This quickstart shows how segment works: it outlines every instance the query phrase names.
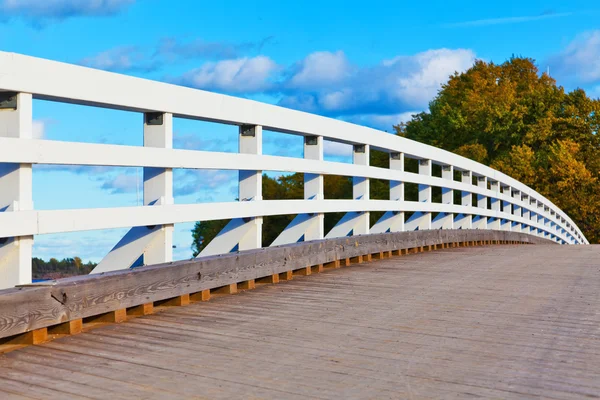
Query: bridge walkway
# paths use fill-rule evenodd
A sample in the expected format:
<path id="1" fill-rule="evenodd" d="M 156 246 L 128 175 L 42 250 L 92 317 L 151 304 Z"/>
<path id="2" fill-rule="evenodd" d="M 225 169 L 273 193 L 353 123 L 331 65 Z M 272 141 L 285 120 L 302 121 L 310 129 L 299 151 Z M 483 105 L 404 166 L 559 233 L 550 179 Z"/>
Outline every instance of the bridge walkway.
<path id="1" fill-rule="evenodd" d="M 369 262 L 276 284 L 183 307 L 176 307 L 120 324 L 108 325 L 36 346 L 26 347 L 0 356 L 0 398 L 122 399 L 229 398 L 319 399 L 332 398 L 516 398 L 572 399 L 600 397 L 600 246 L 512 246 L 508 245 L 446 249 Z"/>

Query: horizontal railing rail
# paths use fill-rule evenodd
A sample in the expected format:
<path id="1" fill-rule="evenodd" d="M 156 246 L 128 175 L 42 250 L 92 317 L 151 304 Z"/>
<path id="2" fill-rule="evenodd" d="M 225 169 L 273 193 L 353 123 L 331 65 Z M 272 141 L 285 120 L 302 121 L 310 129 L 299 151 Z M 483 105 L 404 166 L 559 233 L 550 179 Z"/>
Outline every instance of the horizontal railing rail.
<path id="1" fill-rule="evenodd" d="M 453 153 L 391 134 L 337 120 L 239 98 L 10 53 L 0 52 L 0 267 L 8 271 L 0 281 L 0 288 L 31 282 L 31 249 L 34 235 L 101 229 L 133 227 L 131 231 L 100 264 L 95 272 L 127 268 L 142 255 L 146 264 L 172 261 L 172 224 L 201 220 L 233 219 L 229 226 L 203 250 L 202 256 L 260 247 L 262 216 L 290 214 L 297 217 L 275 241 L 274 245 L 350 235 L 430 229 L 482 229 L 515 231 L 543 237 L 564 244 L 588 244 L 587 239 L 568 215 L 539 193 L 503 173 Z M 32 164 L 144 168 L 144 206 L 100 209 L 35 210 L 32 201 Z M 144 146 L 130 146 L 53 141 L 31 139 L 33 99 L 86 105 L 144 113 Z M 242 202 L 181 205 L 173 204 L 173 169 L 239 170 L 239 196 Z M 239 125 L 239 153 L 229 153 L 173 149 L 173 117 Z M 300 172 L 305 174 L 305 200 L 262 200 L 262 171 Z M 262 155 L 262 129 L 304 136 L 304 158 Z M 353 177 L 353 200 L 324 200 L 323 178 L 326 174 Z M 323 139 L 353 145 L 353 164 L 323 161 Z M 369 200 L 369 179 L 390 181 L 390 200 Z M 389 153 L 390 169 L 369 166 L 370 149 Z M 323 232 L 323 213 L 346 212 L 346 216 L 329 232 Z M 418 185 L 418 202 L 404 199 L 405 183 Z M 405 157 L 419 160 L 418 173 L 404 171 Z M 384 211 L 384 216 L 373 226 L 369 225 L 369 212 Z M 442 203 L 433 202 L 432 187 L 442 188 Z M 442 166 L 441 177 L 432 175 L 432 164 Z M 454 191 L 460 192 L 460 204 L 455 204 Z"/>

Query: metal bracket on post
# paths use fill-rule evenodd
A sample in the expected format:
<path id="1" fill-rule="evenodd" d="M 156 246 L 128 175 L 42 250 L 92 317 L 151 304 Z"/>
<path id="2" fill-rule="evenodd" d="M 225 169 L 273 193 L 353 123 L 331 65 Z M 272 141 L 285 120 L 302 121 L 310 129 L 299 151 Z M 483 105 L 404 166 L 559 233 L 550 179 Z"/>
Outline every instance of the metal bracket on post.
<path id="1" fill-rule="evenodd" d="M 145 124 L 151 126 L 159 126 L 164 124 L 164 113 L 156 112 L 147 112 L 149 113 L 145 113 Z"/>
<path id="2" fill-rule="evenodd" d="M 0 92 L 0 109 L 6 109 L 17 110 L 18 104 L 17 98 L 18 94 L 14 92 Z"/>

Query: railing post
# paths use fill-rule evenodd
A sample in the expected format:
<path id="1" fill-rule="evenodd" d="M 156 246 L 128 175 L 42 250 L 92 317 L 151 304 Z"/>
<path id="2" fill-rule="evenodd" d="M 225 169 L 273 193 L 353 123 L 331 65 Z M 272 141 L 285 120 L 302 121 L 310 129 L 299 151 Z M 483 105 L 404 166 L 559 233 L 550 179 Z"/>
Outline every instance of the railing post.
<path id="1" fill-rule="evenodd" d="M 143 172 L 144 181 L 143 190 L 144 206 L 165 205 L 171 205 L 174 203 L 173 194 L 173 171 L 169 168 L 156 168 L 144 167 Z M 144 147 L 164 148 L 171 149 L 173 146 L 173 118 L 171 113 L 146 113 L 144 116 Z M 157 237 L 153 241 L 153 245 L 148 248 L 144 254 L 144 264 L 149 265 L 173 261 L 173 236 L 174 224 L 162 225 L 160 232 L 156 232 Z"/>
<path id="2" fill-rule="evenodd" d="M 418 189 L 418 198 L 420 203 L 431 203 L 432 197 L 431 199 L 432 190 L 430 185 L 419 184 Z M 431 160 L 427 159 L 419 159 L 419 175 L 427 176 L 430 177 L 432 173 L 432 167 Z M 419 226 L 419 230 L 424 229 L 426 230 L 431 229 L 431 212 L 423 212 Z"/>
<path id="3" fill-rule="evenodd" d="M 549 207 L 544 205 L 544 225 L 547 229 L 547 231 L 546 236 L 551 238 L 549 239 L 553 239 L 553 228 L 551 224 L 550 213 L 550 209 Z"/>
<path id="4" fill-rule="evenodd" d="M 430 211 L 416 211 L 405 223 L 405 228 L 410 231 L 415 230 L 428 230 L 432 229 L 432 220 Z M 428 206 L 431 202 L 431 186 L 426 184 L 418 184 L 418 199 L 419 205 L 427 202 Z M 419 175 L 431 177 L 431 160 L 427 159 L 419 159 L 418 161 L 419 165 L 418 170 Z"/>
<path id="5" fill-rule="evenodd" d="M 390 181 L 390 200 L 404 203 L 404 181 Z M 404 227 L 405 215 L 403 211 L 392 212 L 394 213 L 390 227 L 390 232 L 399 232 L 404 231 Z M 402 172 L 404 171 L 404 153 L 396 152 L 392 152 L 390 155 L 390 164 L 389 169 Z"/>
<path id="6" fill-rule="evenodd" d="M 324 179 L 323 175 L 317 174 L 310 174 L 306 173 L 304 176 L 304 196 L 305 200 L 324 200 Z M 323 136 L 306 136 L 304 142 L 304 158 L 314 160 L 323 161 Z M 310 224 L 305 232 L 305 241 L 323 239 L 324 235 L 324 214 L 320 213 L 311 217 L 317 219 L 317 223 Z"/>
<path id="7" fill-rule="evenodd" d="M 473 229 L 488 229 L 488 217 L 479 215 L 474 218 L 473 225 Z M 481 194 L 477 194 L 477 208 L 487 209 L 488 205 L 488 201 L 487 196 Z M 487 178 L 484 176 L 477 176 L 477 186 L 482 189 L 487 190 Z"/>
<path id="8" fill-rule="evenodd" d="M 364 177 L 353 177 L 353 196 L 354 200 L 369 200 L 370 190 L 369 179 Z M 362 165 L 368 166 L 370 157 L 370 149 L 369 145 L 358 144 L 353 146 L 353 164 Z M 353 235 L 363 234 L 368 234 L 370 229 L 370 213 L 367 211 L 363 211 L 358 218 L 358 220 L 354 228 Z"/>
<path id="9" fill-rule="evenodd" d="M 544 206 L 542 202 L 538 202 L 538 211 L 539 209 L 538 216 L 538 222 L 539 222 L 541 226 L 540 231 L 542 237 L 547 238 L 549 234 L 548 233 L 546 229 L 546 221 L 545 210 Z"/>
<path id="10" fill-rule="evenodd" d="M 521 201 L 526 204 L 527 204 L 527 208 L 523 207 L 522 208 L 522 218 L 527 221 L 527 224 L 522 224 L 521 231 L 525 233 L 530 234 L 532 229 L 531 226 L 530 221 L 531 223 L 529 204 L 529 195 L 522 193 L 521 196 Z"/>
<path id="11" fill-rule="evenodd" d="M 459 214 L 456 218 L 454 222 L 454 226 L 457 230 L 459 228 L 466 229 L 472 229 L 472 219 L 473 221 L 472 213 L 472 209 L 466 214 Z M 461 206 L 466 207 L 472 208 L 472 192 L 468 191 L 461 191 Z M 462 170 L 461 175 L 461 181 L 463 184 L 472 185 L 472 176 L 471 171 Z"/>
<path id="12" fill-rule="evenodd" d="M 488 229 L 496 230 L 500 230 L 500 219 L 501 221 L 500 212 L 500 183 L 497 181 L 490 181 L 490 185 L 491 191 L 495 193 L 495 197 L 491 197 L 491 210 L 495 212 L 496 216 L 492 220 L 488 222 Z"/>
<path id="13" fill-rule="evenodd" d="M 511 197 L 511 187 L 506 185 L 501 185 L 501 193 L 503 197 L 502 204 L 502 212 L 511 216 L 512 216 L 512 203 L 505 197 Z M 512 227 L 512 221 L 506 218 L 501 218 L 501 230 L 511 231 Z"/>
<path id="14" fill-rule="evenodd" d="M 521 192 L 517 190 L 512 190 L 511 192 L 511 196 L 514 200 L 512 211 L 512 215 L 513 215 L 519 218 L 522 217 L 522 207 L 518 204 L 521 199 Z M 512 227 L 512 230 L 518 232 L 522 232 L 522 226 L 520 222 L 516 222 L 511 223 Z"/>
<path id="15" fill-rule="evenodd" d="M 12 287 L 19 284 L 27 284 L 32 282 L 32 256 L 33 236 L 22 236 L 11 238 L 0 238 L 0 289 Z M 32 164 L 16 164 L 0 163 L 0 212 L 6 212 L 25 211 L 33 209 L 32 185 Z M 32 95 L 27 93 L 16 93 L 2 92 L 0 96 L 0 137 L 18 138 L 24 140 L 32 139 Z"/>
<path id="16" fill-rule="evenodd" d="M 453 213 L 440 212 L 436 217 L 432 223 L 432 229 L 454 229 L 454 217 Z M 442 204 L 446 204 L 451 205 L 454 203 L 454 193 L 452 189 L 446 187 L 442 187 Z M 442 179 L 452 181 L 454 176 L 453 167 L 450 165 L 442 165 Z"/>
<path id="17" fill-rule="evenodd" d="M 262 171 L 247 171 L 239 170 L 239 201 L 262 201 Z M 262 126 L 256 126 L 242 125 L 239 130 L 239 153 L 262 155 Z M 239 241 L 238 248 L 240 251 L 262 247 L 262 227 L 263 217 L 255 217 L 246 223 L 251 224 L 249 232 Z"/>

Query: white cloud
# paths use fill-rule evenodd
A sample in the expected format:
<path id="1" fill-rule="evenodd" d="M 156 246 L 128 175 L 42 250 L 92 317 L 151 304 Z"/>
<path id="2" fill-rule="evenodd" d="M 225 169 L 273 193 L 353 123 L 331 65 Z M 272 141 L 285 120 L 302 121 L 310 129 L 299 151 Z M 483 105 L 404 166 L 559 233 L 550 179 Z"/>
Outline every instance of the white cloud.
<path id="1" fill-rule="evenodd" d="M 394 125 L 397 125 L 402 122 L 407 122 L 412 119 L 412 116 L 419 113 L 421 111 L 411 111 L 398 114 L 382 115 L 372 114 L 353 116 L 346 119 L 349 122 L 355 123 L 357 124 L 370 126 L 381 127 L 380 128 L 391 132 Z"/>
<path id="2" fill-rule="evenodd" d="M 498 18 L 481 19 L 447 24 L 443 27 L 475 27 L 495 25 L 531 22 L 549 19 L 567 17 L 576 14 L 572 12 L 568 12 L 566 13 L 546 13 L 538 15 L 528 16 L 522 16 Z"/>
<path id="3" fill-rule="evenodd" d="M 345 55 L 341 50 L 334 53 L 323 51 L 310 54 L 293 68 L 295 71 L 287 83 L 291 87 L 297 88 L 312 87 L 323 85 L 329 85 L 333 83 L 341 81 L 348 77 L 352 69 Z"/>
<path id="4" fill-rule="evenodd" d="M 208 194 L 212 195 L 223 191 L 228 188 L 233 184 L 237 184 L 238 171 L 204 170 L 176 170 L 174 174 L 174 194 L 177 196 L 185 196 L 195 194 L 199 196 L 204 196 Z"/>
<path id="5" fill-rule="evenodd" d="M 91 261 L 98 262 L 107 254 L 127 231 L 129 229 L 114 229 L 89 232 L 80 232 L 56 234 L 44 235 L 37 236 L 34 243 L 33 252 L 33 256 L 46 260 L 53 258 L 62 259 L 68 257 L 73 257 L 78 256 L 85 262 Z"/>
<path id="6" fill-rule="evenodd" d="M 409 99 L 416 105 L 423 107 L 437 94 L 442 84 L 446 82 L 451 74 L 464 71 L 471 67 L 475 61 L 475 56 L 472 51 L 460 49 L 456 50 L 441 49 L 437 50 L 430 50 L 411 57 L 398 57 L 387 62 L 386 67 L 390 69 L 391 80 L 393 85 L 390 89 L 390 94 L 402 101 Z"/>
<path id="7" fill-rule="evenodd" d="M 134 174 L 121 173 L 115 176 L 102 177 L 98 180 L 104 181 L 103 182 L 100 189 L 107 190 L 112 194 L 133 193 L 140 189 L 141 185 L 142 185 L 141 181 L 142 179 Z"/>
<path id="8" fill-rule="evenodd" d="M 235 93 L 254 92 L 263 91 L 269 88 L 271 84 L 269 80 L 273 72 L 277 70 L 277 64 L 269 58 L 264 56 L 258 56 L 251 58 L 247 57 L 206 63 L 199 68 L 188 72 L 175 82 L 188 86 L 204 89 L 230 92 Z"/>
<path id="9" fill-rule="evenodd" d="M 327 140 L 324 140 L 323 144 L 324 148 L 323 147 L 324 154 L 328 156 L 339 157 L 352 156 L 353 148 L 351 145 L 343 143 L 335 142 Z"/>
<path id="10" fill-rule="evenodd" d="M 128 6 L 134 3 L 136 0 L 0 0 L 0 11 L 1 15 L 0 19 L 7 19 L 13 17 L 22 17 L 32 21 L 39 22 L 50 20 L 61 20 L 72 17 L 83 16 L 107 16 L 116 14 L 122 11 Z"/>
<path id="11" fill-rule="evenodd" d="M 436 96 L 442 85 L 456 72 L 463 72 L 472 66 L 476 59 L 475 52 L 467 49 L 442 49 L 427 50 L 414 55 L 403 55 L 384 60 L 373 66 L 360 67 L 350 63 L 342 51 L 330 52 L 323 51 L 312 53 L 287 68 L 281 68 L 269 57 L 240 58 L 207 63 L 172 80 L 173 82 L 197 88 L 230 93 L 256 94 L 262 93 L 278 97 L 281 106 L 348 120 L 362 121 L 378 128 L 391 129 L 390 121 L 397 123 L 397 115 L 426 110 L 430 101 Z"/>
<path id="12" fill-rule="evenodd" d="M 302 88 L 294 87 L 298 75 L 294 75 L 281 85 L 282 96 L 280 104 L 287 107 L 343 118 L 370 115 L 388 116 L 390 120 L 398 115 L 409 111 L 426 109 L 430 100 L 435 96 L 452 74 L 465 71 L 473 65 L 475 58 L 473 51 L 464 49 L 436 49 L 409 56 L 400 56 L 380 62 L 377 66 L 358 68 L 339 61 L 346 59 L 340 52 L 331 53 L 326 58 L 321 52 L 318 57 L 307 56 L 302 63 Z M 323 69 L 322 64 L 324 59 L 334 60 L 330 69 Z M 312 61 L 316 61 L 316 67 L 312 68 L 307 64 Z M 369 119 L 376 122 L 374 118 Z"/>
<path id="13" fill-rule="evenodd" d="M 573 83 L 579 84 L 592 83 L 600 81 L 600 30 L 597 30 L 584 33 L 578 36 L 560 53 L 550 58 L 549 63 L 551 67 L 551 73 Z"/>
<path id="14" fill-rule="evenodd" d="M 158 67 L 158 63 L 150 60 L 146 57 L 140 49 L 134 46 L 122 46 L 99 53 L 94 56 L 82 59 L 78 64 L 93 68 L 116 72 L 135 71 L 149 72 L 154 70 Z"/>

